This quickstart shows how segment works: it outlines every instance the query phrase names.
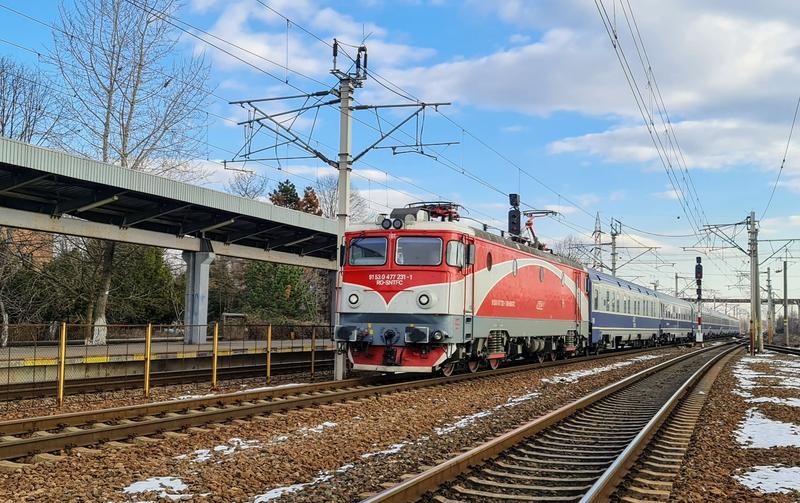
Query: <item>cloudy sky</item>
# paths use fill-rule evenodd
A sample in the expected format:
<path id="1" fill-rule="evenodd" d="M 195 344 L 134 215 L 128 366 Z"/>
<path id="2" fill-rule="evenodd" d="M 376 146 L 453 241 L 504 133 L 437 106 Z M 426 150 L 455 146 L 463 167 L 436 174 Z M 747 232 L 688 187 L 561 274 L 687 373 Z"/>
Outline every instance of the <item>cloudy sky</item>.
<path id="1" fill-rule="evenodd" d="M 473 219 L 502 222 L 508 207 L 504 193 L 519 192 L 527 207 L 557 209 L 559 218 L 537 222 L 537 231 L 551 241 L 570 235 L 588 243 L 597 211 L 607 232 L 612 218 L 622 222 L 621 245 L 660 247 L 657 256 L 650 254 L 620 269 L 620 275 L 645 283 L 658 280 L 661 289 L 673 290 L 675 273 L 690 277 L 696 252 L 682 249 L 698 244 L 689 220 L 699 224 L 739 222 L 752 210 L 761 218 L 778 174 L 800 89 L 800 5 L 791 1 L 695 1 L 605 0 L 601 6 L 638 86 L 645 113 L 654 116 L 653 128 L 661 142 L 677 140 L 680 154 L 673 147 L 664 151 L 676 171 L 672 182 L 652 140 L 594 0 L 525 1 L 456 1 L 187 0 L 173 21 L 226 50 L 230 55 L 182 32 L 179 50 L 206 58 L 212 69 L 213 97 L 209 105 L 207 159 L 201 159 L 214 173 L 202 184 L 223 189 L 230 175 L 218 161 L 231 158 L 243 143 L 243 130 L 234 124 L 247 116 L 244 110 L 226 101 L 320 91 L 332 86 L 330 41 L 335 37 L 348 44 L 366 43 L 372 76 L 356 94 L 359 104 L 408 104 L 406 97 L 452 103 L 397 131 L 384 145 L 413 144 L 420 135 L 424 142 L 459 142 L 426 149 L 427 156 L 408 153 L 393 156 L 390 149 L 372 151 L 356 164 L 354 184 L 376 212 L 419 199 L 450 199 L 466 205 Z M 800 146 L 792 142 L 774 198 L 761 223 L 763 239 L 800 237 Z M 739 250 L 720 250 L 721 239 L 702 241 L 706 271 L 706 285 L 724 296 L 747 296 L 736 273 L 748 266 Z M 48 28 L 0 8 L 3 31 L 0 53 L 52 70 L 15 44 L 41 51 L 49 48 Z M 287 177 L 301 187 L 335 172 L 319 161 L 303 159 L 247 164 L 274 183 Z M 355 111 L 354 150 L 359 152 L 412 110 Z M 338 119 L 332 108 L 299 120 L 294 126 L 331 158 L 336 154 Z M 14 0 L 0 2 L 48 23 L 58 15 L 54 6 Z M 800 296 L 800 262 L 792 262 L 790 295 Z M 303 101 L 270 103 L 269 111 L 289 110 Z M 669 115 L 674 136 L 660 122 L 662 100 Z M 770 255 L 781 243 L 763 242 L 762 257 Z M 262 134 L 253 145 L 268 147 L 274 139 Z M 620 263 L 639 251 L 623 250 Z M 296 157 L 302 153 L 284 149 L 278 153 Z M 739 232 L 739 243 L 746 248 L 745 233 Z M 789 248 L 790 259 L 800 247 Z"/>

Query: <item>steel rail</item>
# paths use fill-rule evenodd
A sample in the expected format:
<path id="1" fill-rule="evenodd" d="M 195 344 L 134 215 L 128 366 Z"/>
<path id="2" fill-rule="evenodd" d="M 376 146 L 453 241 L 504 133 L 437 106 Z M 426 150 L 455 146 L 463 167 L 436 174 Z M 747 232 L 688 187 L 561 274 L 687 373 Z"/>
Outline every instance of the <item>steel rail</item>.
<path id="1" fill-rule="evenodd" d="M 182 400 L 167 401 L 154 403 L 13 420 L 0 422 L 0 460 L 15 459 L 42 452 L 51 452 L 70 447 L 91 445 L 96 443 L 183 429 L 187 427 L 253 416 L 422 388 L 438 386 L 477 379 L 488 379 L 500 376 L 554 366 L 559 366 L 654 350 L 636 350 L 534 364 L 513 366 L 491 371 L 435 378 L 368 385 L 365 379 L 354 379 L 343 381 L 329 381 L 313 384 L 232 393 Z M 697 354 L 697 350 L 684 356 Z M 153 417 L 159 413 L 164 417 Z"/>
<path id="2" fill-rule="evenodd" d="M 426 493 L 434 490 L 466 472 L 472 467 L 480 464 L 516 445 L 525 439 L 548 428 L 570 417 L 578 411 L 587 407 L 614 393 L 630 386 L 675 364 L 709 351 L 718 350 L 721 346 L 712 346 L 679 356 L 643 370 L 616 383 L 611 384 L 531 421 L 457 456 L 427 470 L 377 494 L 364 499 L 361 503 L 403 503 L 416 500 Z"/>
<path id="3" fill-rule="evenodd" d="M 0 421 L 0 435 L 15 435 L 31 430 L 45 430 L 63 426 L 77 426 L 90 422 L 117 420 L 192 408 L 199 408 L 246 401 L 275 398 L 305 393 L 379 383 L 381 380 L 362 378 L 354 378 L 341 381 L 330 381 L 286 387 L 275 387 L 270 390 L 260 389 L 227 393 L 180 400 L 167 400 L 144 404 L 117 407 Z M 416 380 L 427 386 L 519 372 L 583 362 L 664 349 L 672 348 L 674 346 L 664 346 L 655 348 L 635 349 L 604 353 L 597 355 L 547 362 L 508 366 L 497 370 Z M 397 377 L 386 377 L 383 381 L 391 381 Z"/>
<path id="4" fill-rule="evenodd" d="M 143 384 L 143 374 L 133 374 L 125 376 L 93 377 L 67 380 L 65 384 L 65 394 L 70 395 L 91 392 L 112 391 L 116 390 L 140 388 Z M 57 388 L 57 382 L 49 381 L 45 383 L 25 383 L 5 385 L 0 385 L 0 401 L 40 398 L 54 395 Z M 191 369 L 173 371 L 155 372 L 151 374 L 151 385 L 164 385 L 192 383 L 210 379 L 212 369 Z M 233 379 L 264 375 L 267 365 L 249 365 L 238 367 L 222 367 L 218 369 L 220 379 Z M 273 374 L 280 375 L 308 371 L 310 367 L 310 361 L 287 361 L 272 363 Z M 327 370 L 333 367 L 333 359 L 324 359 L 315 361 L 315 366 L 320 370 Z"/>
<path id="5" fill-rule="evenodd" d="M 776 352 L 793 355 L 800 356 L 800 348 L 795 348 L 782 346 L 770 345 L 764 345 L 765 349 Z"/>
<path id="6" fill-rule="evenodd" d="M 713 357 L 690 376 L 669 399 L 614 461 L 584 495 L 579 503 L 587 503 L 599 501 L 607 501 L 634 464 L 639 456 L 643 452 L 662 425 L 669 417 L 673 410 L 691 388 L 715 365 L 728 355 L 742 348 L 738 345 Z"/>

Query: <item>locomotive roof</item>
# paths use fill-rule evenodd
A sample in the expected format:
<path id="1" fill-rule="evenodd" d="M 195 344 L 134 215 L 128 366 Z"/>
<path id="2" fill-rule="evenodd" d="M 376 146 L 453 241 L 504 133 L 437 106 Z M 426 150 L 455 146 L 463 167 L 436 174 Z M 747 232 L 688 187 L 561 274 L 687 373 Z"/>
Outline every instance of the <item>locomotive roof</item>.
<path id="1" fill-rule="evenodd" d="M 576 261 L 548 251 L 543 251 L 528 245 L 475 227 L 464 221 L 445 221 L 432 220 L 428 221 L 419 221 L 407 224 L 399 231 L 407 231 L 422 230 L 429 231 L 433 230 L 457 232 L 464 232 L 486 240 L 512 248 L 575 268 L 585 270 L 584 266 Z M 379 225 L 370 223 L 350 225 L 347 232 L 374 231 L 384 231 Z M 394 230 L 383 232 L 399 232 Z"/>

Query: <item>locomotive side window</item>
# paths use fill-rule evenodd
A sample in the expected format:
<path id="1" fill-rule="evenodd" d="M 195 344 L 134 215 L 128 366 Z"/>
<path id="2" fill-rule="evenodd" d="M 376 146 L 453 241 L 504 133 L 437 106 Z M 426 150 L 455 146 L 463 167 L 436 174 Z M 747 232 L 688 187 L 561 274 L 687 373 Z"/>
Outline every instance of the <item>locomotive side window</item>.
<path id="1" fill-rule="evenodd" d="M 517 276 L 518 272 L 518 263 L 516 259 L 514 259 L 512 263 L 512 274 L 515 278 Z"/>
<path id="2" fill-rule="evenodd" d="M 437 237 L 399 237 L 396 242 L 396 254 L 395 261 L 397 265 L 414 265 L 433 266 L 440 265 L 442 261 L 442 239 Z"/>
<path id="3" fill-rule="evenodd" d="M 446 261 L 448 265 L 458 267 L 463 267 L 465 262 L 464 259 L 464 245 L 461 241 L 451 240 L 447 242 L 446 257 Z"/>
<path id="4" fill-rule="evenodd" d="M 349 260 L 349 265 L 359 266 L 382 265 L 386 264 L 387 246 L 387 239 L 383 237 L 363 237 L 361 238 L 354 238 L 350 241 Z"/>
<path id="5" fill-rule="evenodd" d="M 541 266 L 539 268 L 539 278 L 540 282 L 544 282 L 545 272 L 544 273 L 544 268 L 545 267 Z"/>
<path id="6" fill-rule="evenodd" d="M 487 266 L 487 270 L 490 271 L 491 271 L 493 263 L 493 260 L 491 252 L 489 252 L 488 251 L 486 260 Z"/>

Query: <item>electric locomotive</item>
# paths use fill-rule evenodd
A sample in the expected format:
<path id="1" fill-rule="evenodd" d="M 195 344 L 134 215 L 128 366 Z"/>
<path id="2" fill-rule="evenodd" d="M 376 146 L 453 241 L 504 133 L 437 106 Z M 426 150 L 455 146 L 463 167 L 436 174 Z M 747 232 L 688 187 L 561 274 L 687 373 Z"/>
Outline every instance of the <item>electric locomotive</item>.
<path id="1" fill-rule="evenodd" d="M 440 372 L 449 376 L 456 368 L 463 367 L 474 372 L 483 364 L 495 369 L 503 360 L 518 358 L 555 359 L 559 356 L 584 352 L 589 345 L 588 273 L 580 264 L 553 254 L 536 242 L 503 237 L 463 223 L 455 203 L 416 203 L 379 217 L 375 224 L 352 226 L 345 236 L 346 245 L 339 302 L 340 324 L 335 328 L 334 337 L 347 351 L 353 369 L 386 372 Z"/>

